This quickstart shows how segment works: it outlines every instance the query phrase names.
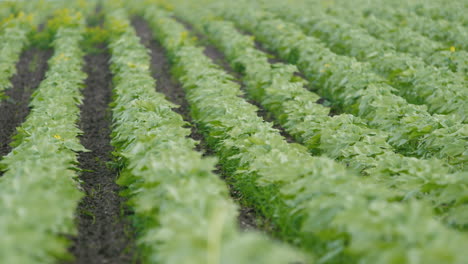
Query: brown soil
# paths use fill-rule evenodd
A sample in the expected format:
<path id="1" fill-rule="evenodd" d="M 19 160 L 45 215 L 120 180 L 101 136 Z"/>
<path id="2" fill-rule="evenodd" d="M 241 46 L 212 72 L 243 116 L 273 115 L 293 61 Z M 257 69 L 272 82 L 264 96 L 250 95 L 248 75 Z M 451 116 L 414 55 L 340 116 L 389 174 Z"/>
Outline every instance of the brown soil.
<path id="1" fill-rule="evenodd" d="M 10 144 L 13 136 L 16 132 L 16 128 L 24 121 L 30 110 L 28 105 L 30 100 L 31 95 L 35 89 L 39 86 L 40 82 L 44 79 L 45 73 L 48 67 L 47 62 L 52 54 L 52 50 L 43 50 L 35 48 L 31 48 L 22 53 L 19 60 L 16 65 L 17 69 L 17 73 L 13 76 L 11 80 L 13 87 L 5 91 L 5 95 L 9 97 L 0 103 L 0 158 L 8 154 L 11 150 Z"/>
<path id="2" fill-rule="evenodd" d="M 180 106 L 181 107 L 174 110 L 182 115 L 184 119 L 191 124 L 194 124 L 190 116 L 190 110 L 189 105 L 185 97 L 185 93 L 180 84 L 172 78 L 171 73 L 170 64 L 166 55 L 166 51 L 152 36 L 151 30 L 145 21 L 140 18 L 133 19 L 133 23 L 138 35 L 141 39 L 142 44 L 151 50 L 152 62 L 152 70 L 153 76 L 157 81 L 157 91 L 165 94 L 170 101 Z M 239 225 L 242 230 L 251 229 L 257 229 L 257 216 L 252 208 L 249 208 L 241 206 L 239 213 Z M 202 151 L 207 155 L 214 155 L 214 151 L 207 146 L 202 135 L 195 125 L 192 125 L 192 132 L 191 137 L 196 140 L 200 141 L 197 150 Z M 230 187 L 231 194 L 234 200 L 238 200 L 239 195 L 237 191 Z M 216 173 L 220 174 L 223 178 L 223 171 L 219 165 Z"/>
<path id="3" fill-rule="evenodd" d="M 118 194 L 120 190 L 119 186 L 115 183 L 118 171 L 109 165 L 112 160 L 111 153 L 113 149 L 110 144 L 111 116 L 108 106 L 111 101 L 111 85 L 112 77 L 108 67 L 109 55 L 106 50 L 100 53 L 85 56 L 86 65 L 84 69 L 88 76 L 84 90 L 84 102 L 81 107 L 81 116 L 80 127 L 84 133 L 80 138 L 81 142 L 91 152 L 79 153 L 79 166 L 82 171 L 80 176 L 81 186 L 85 191 L 86 195 L 79 204 L 77 214 L 78 236 L 73 238 L 73 244 L 70 250 L 76 258 L 74 263 L 110 263 L 114 264 L 135 262 L 133 232 L 129 218 L 124 216 L 129 214 L 124 205 L 125 200 Z"/>

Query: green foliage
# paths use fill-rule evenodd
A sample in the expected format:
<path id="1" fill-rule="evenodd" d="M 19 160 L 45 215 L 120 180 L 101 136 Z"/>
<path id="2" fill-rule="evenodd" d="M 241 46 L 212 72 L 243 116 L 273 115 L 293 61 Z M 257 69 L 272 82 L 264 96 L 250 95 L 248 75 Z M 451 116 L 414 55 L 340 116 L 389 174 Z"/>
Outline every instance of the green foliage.
<path id="1" fill-rule="evenodd" d="M 429 18 L 416 15 L 410 11 L 401 8 L 385 9 L 381 7 L 372 6 L 365 11 L 373 13 L 391 21 L 397 25 L 402 26 L 407 26 L 414 30 L 419 32 L 428 37 L 445 43 L 449 46 L 453 46 L 457 49 L 462 49 L 468 52 L 468 32 L 465 27 L 457 22 L 450 22 L 446 20 L 433 20 Z"/>
<path id="2" fill-rule="evenodd" d="M 69 27 L 81 27 L 83 17 L 82 13 L 74 11 L 73 7 L 79 6 L 82 11 L 86 14 L 93 8 L 94 0 L 89 0 L 85 3 L 80 4 L 80 1 L 68 3 L 69 8 L 62 8 L 60 7 L 70 1 L 54 1 L 54 3 L 39 1 L 26 1 L 12 5 L 13 10 L 11 15 L 0 22 L 0 43 L 3 43 L 0 47 L 0 102 L 4 96 L 4 90 L 11 88 L 10 78 L 16 73 L 16 64 L 19 59 L 21 53 L 29 44 L 43 48 L 46 48 L 50 46 L 59 28 L 64 26 Z M 41 32 L 37 32 L 37 27 L 40 23 L 44 23 L 51 14 L 52 18 L 48 20 L 44 28 Z M 96 36 L 100 40 L 102 34 L 97 34 L 93 32 L 92 36 Z M 28 12 L 27 14 L 23 10 Z"/>
<path id="3" fill-rule="evenodd" d="M 135 211 L 139 232 L 137 240 L 145 263 L 272 263 L 287 263 L 304 259 L 297 252 L 272 242 L 264 237 L 254 233 L 240 233 L 236 228 L 237 208 L 230 199 L 225 183 L 213 173 L 215 160 L 211 158 L 202 158 L 202 154 L 193 150 L 196 142 L 186 137 L 191 133 L 181 116 L 172 110 L 175 106 L 154 90 L 155 83 L 150 72 L 150 58 L 139 40 L 122 10 L 108 12 L 107 26 L 111 32 L 112 70 L 114 74 L 114 93 L 113 114 L 114 126 L 112 143 L 121 159 L 125 159 L 127 165 L 119 177 L 118 183 L 128 188 L 122 193 L 130 198 L 129 203 Z"/>
<path id="4" fill-rule="evenodd" d="M 341 1 L 330 6 L 325 10 L 318 9 L 322 12 L 327 12 L 334 16 L 342 18 L 351 24 L 356 24 L 364 28 L 375 37 L 391 43 L 398 51 L 410 53 L 422 59 L 427 63 L 439 67 L 446 68 L 456 73 L 462 78 L 466 78 L 468 73 L 468 55 L 466 51 L 458 49 L 455 47 L 435 41 L 407 27 L 401 26 L 382 19 L 370 13 L 365 14 L 363 10 L 352 8 L 348 1 Z M 451 76 L 438 76 L 446 79 Z M 353 1 L 352 5 L 356 5 Z M 319 7 L 318 3 L 314 3 Z"/>
<path id="5" fill-rule="evenodd" d="M 466 16 L 466 11 L 467 5 L 461 1 L 444 2 L 432 1 L 428 1 L 423 4 L 419 3 L 411 3 L 405 7 L 413 11 L 419 15 L 429 17 L 436 20 L 446 20 L 462 24 L 465 26 L 468 26 L 468 19 Z"/>
<path id="6" fill-rule="evenodd" d="M 266 44 L 268 48 L 275 51 L 284 59 L 296 64 L 311 82 L 313 86 L 318 88 L 322 96 L 329 98 L 347 112 L 360 117 L 371 127 L 388 132 L 389 142 L 397 151 L 405 154 L 425 158 L 436 157 L 463 168 L 468 160 L 467 124 L 461 124 L 446 117 L 437 115 L 431 116 L 426 110 L 426 106 L 408 104 L 404 99 L 394 94 L 395 88 L 387 84 L 386 80 L 374 74 L 369 64 L 357 62 L 354 58 L 336 55 L 315 38 L 305 35 L 298 26 L 276 18 L 275 14 L 253 9 L 240 10 L 235 8 L 223 8 L 224 15 L 234 20 L 244 29 L 252 31 L 258 40 Z"/>
<path id="7" fill-rule="evenodd" d="M 107 30 L 102 27 L 98 26 L 94 27 L 87 27 L 86 30 L 84 40 L 82 43 L 83 50 L 84 50 L 88 53 L 92 53 L 90 54 L 102 52 L 102 50 L 101 46 L 108 42 L 109 34 Z"/>
<path id="8" fill-rule="evenodd" d="M 70 258 L 67 251 L 69 243 L 62 235 L 75 233 L 74 220 L 75 209 L 82 195 L 77 186 L 76 177 L 77 151 L 86 151 L 77 137 L 82 133 L 76 126 L 80 111 L 77 105 L 82 101 L 80 90 L 86 76 L 81 70 L 83 63 L 79 44 L 81 40 L 83 27 L 65 27 L 58 28 L 53 43 L 55 54 L 49 61 L 49 69 L 44 80 L 34 94 L 30 105 L 32 109 L 25 122 L 19 128 L 13 144 L 14 150 L 1 161 L 7 172 L 0 179 L 0 210 L 3 214 L 0 218 L 0 231 L 2 235 L 0 242 L 0 258 L 2 263 L 52 263 L 60 259 Z"/>
<path id="9" fill-rule="evenodd" d="M 235 178 L 236 187 L 244 192 L 246 198 L 278 226 L 282 237 L 317 254 L 320 262 L 335 263 L 412 263 L 412 255 L 417 255 L 420 263 L 464 263 L 466 256 L 462 249 L 468 242 L 463 236 L 446 228 L 434 219 L 430 208 L 420 201 L 399 202 L 399 193 L 382 187 L 371 179 L 361 178 L 326 157 L 311 157 L 305 148 L 295 144 L 288 144 L 271 125 L 257 116 L 255 107 L 238 96 L 242 94 L 239 86 L 231 81 L 232 77 L 221 70 L 208 58 L 204 55 L 202 49 L 180 39 L 186 30 L 162 11 L 149 9 L 144 16 L 150 21 L 157 37 L 168 51 L 177 69 L 177 74 L 183 85 L 192 110 L 192 115 L 207 137 L 208 143 L 216 149 L 224 169 Z"/>
<path id="10" fill-rule="evenodd" d="M 83 15 L 81 12 L 77 12 L 72 9 L 66 8 L 61 9 L 53 10 L 53 14 L 52 18 L 48 19 L 45 24 L 44 29 L 40 32 L 36 32 L 33 36 L 33 43 L 38 46 L 43 47 L 50 46 L 53 39 L 58 29 L 63 26 L 72 27 L 78 27 L 83 26 L 79 24 L 83 19 Z"/>
<path id="11" fill-rule="evenodd" d="M 268 55 L 256 49 L 252 38 L 239 33 L 231 22 L 219 21 L 207 18 L 211 14 L 203 14 L 203 11 L 192 12 L 195 7 L 188 5 L 178 4 L 176 10 L 180 16 L 190 21 L 196 28 L 204 33 L 225 53 L 233 68 L 238 70 L 243 76 L 247 91 L 252 98 L 260 103 L 275 116 L 276 120 L 293 136 L 313 153 L 326 155 L 345 164 L 350 168 L 358 170 L 364 174 L 379 178 L 381 183 L 391 188 L 395 187 L 404 192 L 403 196 L 407 198 L 422 196 L 433 203 L 437 211 L 446 211 L 450 209 L 450 205 L 457 207 L 464 206 L 465 191 L 453 192 L 453 187 L 463 185 L 468 177 L 467 173 L 450 173 L 450 169 L 438 160 L 425 160 L 407 157 L 395 153 L 394 149 L 387 143 L 388 135 L 380 130 L 369 129 L 363 121 L 358 118 L 348 114 L 331 117 L 329 115 L 330 109 L 316 102 L 320 97 L 304 88 L 304 81 L 293 75 L 297 70 L 295 66 L 278 63 L 272 65 L 268 61 Z M 468 218 L 448 214 L 443 217 L 451 224 L 463 226 L 468 224 Z M 445 190 L 452 190 L 451 200 L 445 199 Z M 443 197 L 440 201 L 439 194 Z"/>
<path id="12" fill-rule="evenodd" d="M 19 59 L 21 51 L 28 45 L 28 35 L 32 28 L 31 19 L 23 13 L 21 13 L 17 16 L 11 16 L 8 20 L 4 20 L 1 26 L 2 28 L 0 32 L 0 43 L 3 43 L 0 47 L 0 101 L 1 101 L 4 90 L 11 88 L 12 85 L 10 81 L 11 77 L 16 73 L 16 63 Z"/>
<path id="13" fill-rule="evenodd" d="M 297 23 L 307 32 L 327 43 L 331 50 L 339 54 L 351 55 L 361 61 L 367 61 L 371 64 L 372 69 L 388 79 L 391 85 L 398 89 L 398 94 L 414 104 L 424 104 L 428 106 L 428 112 L 436 114 L 454 114 L 457 121 L 465 122 L 468 117 L 468 106 L 466 102 L 468 98 L 468 90 L 465 86 L 464 74 L 460 75 L 454 74 L 449 68 L 436 68 L 426 65 L 424 60 L 408 54 L 397 52 L 393 44 L 375 38 L 363 29 L 346 23 L 344 20 L 328 15 L 319 8 L 307 9 L 301 8 L 310 4 L 307 0 L 303 3 L 299 2 L 285 11 L 283 4 L 274 4 L 270 1 L 267 5 L 276 11 L 280 16 Z"/>
<path id="14" fill-rule="evenodd" d="M 117 160 L 111 165 L 121 171 L 118 181 L 133 210 L 139 250 L 144 263 L 310 263 L 434 264 L 467 262 L 467 236 L 443 224 L 468 227 L 468 177 L 465 166 L 468 161 L 467 90 L 467 4 L 457 1 L 443 3 L 439 1 L 295 0 L 286 2 L 261 0 L 253 4 L 246 1 L 202 0 L 197 2 L 156 0 L 126 1 L 97 0 L 57 1 L 0 1 L 0 101 L 4 98 L 21 52 L 29 45 L 55 48 L 46 77 L 32 96 L 30 113 L 15 135 L 11 153 L 0 161 L 0 169 L 6 173 L 0 178 L 0 263 L 50 263 L 71 259 L 67 250 L 70 245 L 65 236 L 76 232 L 73 222 L 76 206 L 82 195 L 77 181 L 77 152 L 86 151 L 78 139 L 82 132 L 77 126 L 82 100 L 81 90 L 86 75 L 82 72 L 84 52 L 96 52 L 96 44 L 110 43 L 114 89 L 112 142 Z M 188 137 L 191 132 L 183 118 L 173 110 L 176 106 L 154 90 L 155 84 L 150 71 L 150 57 L 132 28 L 127 13 L 144 14 L 169 57 L 174 73 L 184 88 L 194 121 L 217 156 L 229 182 L 242 193 L 243 203 L 256 208 L 271 224 L 275 236 L 302 248 L 301 252 L 251 231 L 241 232 L 237 226 L 237 207 L 230 197 L 225 183 L 214 172 L 217 159 L 204 157 L 194 149 L 197 143 Z M 258 108 L 246 101 L 239 85 L 205 55 L 196 38 L 169 13 L 155 7 L 156 2 L 190 22 L 224 52 L 233 69 L 241 74 L 249 97 L 263 106 L 301 145 L 287 142 L 273 126 L 257 115 Z M 268 55 L 256 49 L 253 37 L 240 34 L 236 26 L 255 35 L 256 39 L 294 65 L 269 62 Z M 344 114 L 330 117 L 330 107 L 316 103 L 323 96 Z M 306 81 L 296 75 L 300 68 L 317 94 L 305 89 Z M 105 8 L 91 16 L 99 2 Z M 38 32 L 37 27 L 46 20 L 44 30 Z M 98 24 L 105 17 L 105 28 Z M 235 22 L 222 21 L 222 16 Z"/>

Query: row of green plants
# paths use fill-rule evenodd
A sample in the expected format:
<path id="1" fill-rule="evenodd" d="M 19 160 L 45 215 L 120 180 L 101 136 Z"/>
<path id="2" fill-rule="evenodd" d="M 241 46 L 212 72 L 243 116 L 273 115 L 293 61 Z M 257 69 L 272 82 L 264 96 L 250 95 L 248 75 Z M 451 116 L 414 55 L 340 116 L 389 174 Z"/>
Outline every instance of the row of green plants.
<path id="1" fill-rule="evenodd" d="M 436 20 L 443 20 L 450 21 L 457 24 L 461 24 L 468 27 L 468 19 L 466 16 L 466 12 L 468 12 L 468 4 L 463 1 L 449 1 L 451 2 L 434 0 L 428 1 L 424 1 L 418 0 L 414 1 L 397 0 L 399 1 L 385 2 L 386 4 L 390 3 L 394 7 L 403 7 L 408 10 L 420 16 L 424 16 Z"/>
<path id="2" fill-rule="evenodd" d="M 321 96 L 331 100 L 338 107 L 346 112 L 360 117 L 367 122 L 369 126 L 388 132 L 389 142 L 397 151 L 406 155 L 424 158 L 437 157 L 462 168 L 468 160 L 467 150 L 468 146 L 466 139 L 468 131 L 468 125 L 450 121 L 444 116 L 431 116 L 423 106 L 409 104 L 402 98 L 393 93 L 395 89 L 386 83 L 386 81 L 372 72 L 370 65 L 358 62 L 353 58 L 338 55 L 329 50 L 325 45 L 316 39 L 307 35 L 296 25 L 277 18 L 274 14 L 257 9 L 252 9 L 249 3 L 233 6 L 223 2 L 213 8 L 221 15 L 236 22 L 239 27 L 253 33 L 258 41 L 263 43 L 267 49 L 274 51 L 283 59 L 297 65 Z"/>
<path id="3" fill-rule="evenodd" d="M 464 212 L 467 208 L 464 199 L 465 191 L 461 188 L 468 177 L 468 172 L 451 173 L 449 167 L 439 160 L 426 160 L 408 157 L 395 153 L 394 149 L 387 143 L 388 135 L 382 131 L 368 128 L 362 120 L 349 114 L 330 116 L 330 108 L 316 102 L 320 97 L 304 87 L 304 81 L 293 74 L 297 71 L 295 66 L 278 63 L 272 65 L 268 61 L 268 54 L 256 49 L 254 41 L 251 37 L 239 33 L 232 22 L 210 19 L 210 15 L 202 10 L 193 11 L 197 7 L 177 2 L 175 9 L 177 14 L 190 22 L 200 32 L 206 35 L 225 54 L 233 69 L 242 75 L 249 96 L 268 110 L 290 135 L 303 144 L 314 154 L 319 155 L 324 154 L 331 158 L 339 161 L 367 176 L 377 177 L 381 183 L 391 188 L 396 187 L 403 192 L 401 196 L 407 199 L 421 196 L 431 201 L 436 209 L 450 225 L 463 226 L 468 224 Z"/>
<path id="4" fill-rule="evenodd" d="M 348 1 L 340 1 L 321 10 L 321 12 L 326 12 L 334 16 L 344 19 L 351 24 L 356 24 L 367 30 L 371 35 L 375 37 L 391 43 L 391 48 L 417 56 L 424 60 L 428 64 L 438 67 L 444 67 L 456 73 L 463 78 L 467 78 L 468 70 L 468 52 L 431 39 L 407 27 L 403 27 L 397 26 L 387 21 L 381 19 L 372 14 L 365 14 L 359 10 L 352 7 L 353 4 Z M 320 9 L 318 1 L 308 1 L 308 4 L 313 4 Z"/>
<path id="5" fill-rule="evenodd" d="M 16 72 L 16 65 L 22 51 L 28 44 L 28 35 L 33 28 L 32 17 L 20 12 L 17 16 L 12 15 L 0 23 L 0 44 L 1 42 L 0 51 L 0 102 L 4 97 L 4 91 L 12 86 L 10 79 Z"/>
<path id="6" fill-rule="evenodd" d="M 454 47 L 468 51 L 468 32 L 465 26 L 459 23 L 459 21 L 456 22 L 444 20 L 435 20 L 428 17 L 418 15 L 410 10 L 396 6 L 393 8 L 387 8 L 385 4 L 379 4 L 379 2 L 366 2 L 366 4 L 362 5 L 365 12 L 373 14 L 391 22 L 398 26 L 411 28 L 434 40 L 440 41 Z M 465 11 L 468 8 L 464 8 Z"/>
<path id="7" fill-rule="evenodd" d="M 184 26 L 171 18 L 169 13 L 142 5 L 146 10 L 145 17 L 153 28 L 155 35 L 166 49 L 175 66 L 174 71 L 183 85 L 188 100 L 191 106 L 192 117 L 204 133 L 207 142 L 216 152 L 223 167 L 234 187 L 242 192 L 246 201 L 257 209 L 275 224 L 276 235 L 304 248 L 315 255 L 319 263 L 354 263 L 410 263 L 413 252 L 423 263 L 463 263 L 466 257 L 460 248 L 468 243 L 463 236 L 445 227 L 433 218 L 432 210 L 425 203 L 413 200 L 402 203 L 398 193 L 373 182 L 374 178 L 362 178 L 327 157 L 312 157 L 304 146 L 287 143 L 271 125 L 256 115 L 257 108 L 243 100 L 240 86 L 233 81 L 233 77 L 222 70 L 203 53 L 203 48 L 199 47 Z"/>
<path id="8" fill-rule="evenodd" d="M 454 1 L 450 2 L 448 6 L 445 2 L 443 4 L 439 3 L 435 5 L 425 5 L 419 4 L 413 8 L 414 12 L 420 15 L 430 17 L 434 19 L 441 20 L 447 20 L 455 23 L 459 23 L 466 27 L 468 26 L 468 19 L 465 12 L 468 12 L 468 5 L 464 4 L 463 6 L 463 1 Z"/>
<path id="9" fill-rule="evenodd" d="M 112 143 L 123 167 L 117 183 L 125 188 L 122 194 L 129 198 L 129 203 L 135 214 L 134 223 L 137 230 L 137 243 L 140 249 L 141 260 L 145 263 L 210 263 L 289 263 L 303 260 L 302 256 L 295 251 L 270 240 L 263 236 L 250 231 L 242 233 L 237 228 L 237 207 L 230 198 L 226 184 L 214 173 L 216 158 L 202 158 L 202 153 L 195 151 L 196 142 L 188 137 L 191 131 L 181 116 L 172 110 L 177 106 L 166 100 L 164 95 L 155 91 L 155 80 L 151 77 L 150 66 L 150 57 L 136 34 L 123 10 L 109 11 L 107 13 L 106 23 L 110 33 L 111 69 L 114 75 L 114 90 Z"/>
<path id="10" fill-rule="evenodd" d="M 63 17 L 68 19 L 63 21 L 57 30 L 53 41 L 54 55 L 49 61 L 49 68 L 44 79 L 33 95 L 30 103 L 31 111 L 22 125 L 18 128 L 12 144 L 13 151 L 0 162 L 5 173 L 0 179 L 0 232 L 2 236 L 0 240 L 0 263 L 53 263 L 59 259 L 68 259 L 68 240 L 65 235 L 75 234 L 74 216 L 77 205 L 82 196 L 77 178 L 77 152 L 86 151 L 77 137 L 82 133 L 77 127 L 80 111 L 78 105 L 82 100 L 81 89 L 87 74 L 82 72 L 83 56 L 80 46 L 84 29 L 84 20 L 81 14 L 62 10 Z M 74 21 L 71 25 L 68 21 Z"/>
<path id="11" fill-rule="evenodd" d="M 468 117 L 468 91 L 464 77 L 456 74 L 447 68 L 436 68 L 429 66 L 420 58 L 404 53 L 397 52 L 391 43 L 377 39 L 361 28 L 348 24 L 342 19 L 328 15 L 319 8 L 310 8 L 312 2 L 296 0 L 294 5 L 286 9 L 283 2 L 270 1 L 263 6 L 269 8 L 282 18 L 297 24 L 307 33 L 326 43 L 333 52 L 354 57 L 361 61 L 369 62 L 372 70 L 385 77 L 388 83 L 399 90 L 393 93 L 400 95 L 411 103 L 419 105 L 423 104 L 427 106 L 430 113 L 435 114 L 453 114 L 456 121 L 466 122 Z"/>

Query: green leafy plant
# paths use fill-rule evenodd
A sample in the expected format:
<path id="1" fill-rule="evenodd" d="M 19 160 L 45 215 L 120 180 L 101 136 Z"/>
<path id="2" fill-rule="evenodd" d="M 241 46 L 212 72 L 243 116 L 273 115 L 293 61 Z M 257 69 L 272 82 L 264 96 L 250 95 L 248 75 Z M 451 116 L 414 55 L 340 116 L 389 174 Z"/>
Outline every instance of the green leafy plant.
<path id="1" fill-rule="evenodd" d="M 12 85 L 10 79 L 16 72 L 16 64 L 24 47 L 28 46 L 28 33 L 33 29 L 31 17 L 24 14 L 25 13 L 21 13 L 16 16 L 11 16 L 9 19 L 5 20 L 0 24 L 1 28 L 0 43 L 2 43 L 0 50 L 0 102 L 2 97 L 4 97 L 4 90 L 11 88 Z"/>
<path id="2" fill-rule="evenodd" d="M 358 25 L 362 27 L 375 37 L 390 43 L 399 51 L 409 53 L 422 59 L 427 63 L 437 67 L 445 68 L 456 73 L 461 77 L 466 79 L 468 71 L 468 53 L 465 51 L 441 42 L 435 41 L 408 27 L 397 25 L 378 17 L 371 13 L 367 13 L 362 9 L 367 5 L 360 3 L 357 6 L 361 8 L 356 8 L 356 2 L 341 1 L 322 9 L 318 3 L 313 0 L 306 3 L 315 4 L 317 8 L 315 12 L 329 13 L 331 15 L 344 19 L 349 23 L 354 25 Z M 438 72 L 438 77 L 444 79 L 450 78 L 450 76 L 441 76 L 442 72 Z M 426 83 L 433 80 L 425 80 Z M 372 50 L 376 50 L 373 46 Z M 450 89 L 454 89 L 453 85 Z"/>

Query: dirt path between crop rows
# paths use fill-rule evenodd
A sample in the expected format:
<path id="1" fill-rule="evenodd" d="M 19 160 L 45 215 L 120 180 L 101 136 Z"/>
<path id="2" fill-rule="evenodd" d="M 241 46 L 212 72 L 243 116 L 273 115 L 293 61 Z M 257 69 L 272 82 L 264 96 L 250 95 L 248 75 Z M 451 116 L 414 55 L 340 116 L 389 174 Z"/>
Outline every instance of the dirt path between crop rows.
<path id="1" fill-rule="evenodd" d="M 11 151 L 11 147 L 9 146 L 16 131 L 16 127 L 20 126 L 30 111 L 29 104 L 31 95 L 45 77 L 45 73 L 48 67 L 47 62 L 53 53 L 52 50 L 44 50 L 35 48 L 31 48 L 22 52 L 19 60 L 16 65 L 17 73 L 13 76 L 11 80 L 13 87 L 5 91 L 5 95 L 9 97 L 0 103 L 0 159 Z"/>
<path id="2" fill-rule="evenodd" d="M 171 67 L 167 57 L 165 49 L 161 45 L 161 44 L 154 40 L 151 30 L 146 22 L 141 18 L 135 18 L 132 22 L 136 30 L 138 35 L 141 39 L 142 44 L 151 50 L 152 62 L 151 68 L 153 76 L 157 81 L 157 86 L 156 90 L 165 94 L 169 101 L 181 106 L 174 110 L 183 116 L 184 120 L 192 124 L 192 133 L 190 137 L 201 142 L 196 149 L 205 153 L 205 155 L 214 155 L 214 152 L 206 144 L 202 135 L 198 130 L 191 118 L 189 105 L 185 97 L 185 93 L 179 82 L 174 79 L 171 74 Z M 239 220 L 240 228 L 244 230 L 249 229 L 258 229 L 256 221 L 257 217 L 253 209 L 241 206 L 240 209 Z M 237 191 L 232 188 L 230 188 L 233 199 L 238 200 L 240 195 Z M 218 166 L 217 174 L 223 174 L 220 167 Z"/>
<path id="3" fill-rule="evenodd" d="M 80 176 L 81 186 L 85 191 L 86 195 L 80 203 L 77 212 L 78 236 L 71 239 L 75 242 L 70 249 L 76 259 L 74 263 L 86 264 L 97 263 L 109 263 L 114 264 L 132 263 L 134 256 L 134 249 L 133 230 L 129 219 L 125 215 L 124 198 L 119 196 L 120 187 L 115 183 L 118 174 L 117 170 L 109 166 L 113 149 L 110 143 L 111 121 L 111 113 L 108 106 L 111 101 L 111 85 L 112 77 L 108 66 L 109 54 L 104 50 L 100 53 L 85 56 L 85 71 L 88 75 L 83 93 L 85 98 L 81 110 L 81 116 L 80 127 L 85 134 L 80 138 L 82 144 L 92 152 L 80 153 L 79 158 L 79 166 L 83 171 Z"/>

